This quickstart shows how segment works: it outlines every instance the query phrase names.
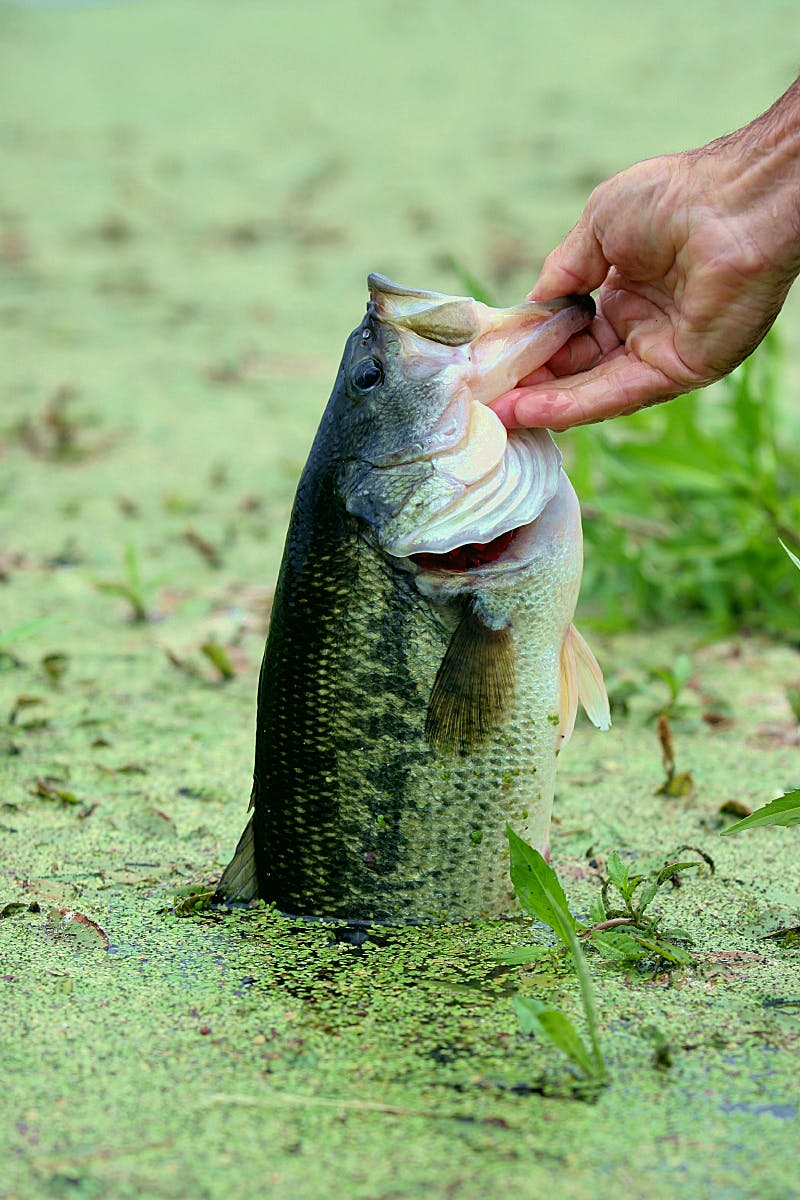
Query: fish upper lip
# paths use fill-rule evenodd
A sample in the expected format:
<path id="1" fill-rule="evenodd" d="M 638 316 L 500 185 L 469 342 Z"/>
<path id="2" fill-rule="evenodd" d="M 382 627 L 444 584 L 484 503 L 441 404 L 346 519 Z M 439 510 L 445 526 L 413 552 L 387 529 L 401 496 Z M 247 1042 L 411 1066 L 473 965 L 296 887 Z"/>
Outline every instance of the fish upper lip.
<path id="1" fill-rule="evenodd" d="M 506 333 L 503 320 L 475 334 L 461 363 L 453 363 L 454 369 L 461 372 L 468 400 L 465 411 L 447 409 L 425 436 L 427 441 L 417 440 L 377 458 L 370 464 L 377 469 L 408 465 L 438 457 L 459 445 L 465 437 L 469 424 L 468 412 L 470 402 L 488 408 L 534 368 L 524 358 L 526 349 L 538 343 L 536 326 L 526 330 L 527 310 L 536 308 L 538 316 L 544 308 L 551 313 L 550 319 L 538 327 L 540 332 L 552 330 L 552 345 L 546 346 L 549 351 L 540 361 L 545 361 L 576 332 L 590 323 L 596 312 L 595 302 L 589 294 L 575 294 L 543 302 L 524 302 L 505 311 L 510 330 Z M 515 374 L 497 366 L 506 358 L 518 362 Z M 399 295 L 419 294 L 384 281 Z M 509 335 L 518 353 L 509 352 L 507 339 Z M 468 347 L 457 347 L 463 353 Z"/>

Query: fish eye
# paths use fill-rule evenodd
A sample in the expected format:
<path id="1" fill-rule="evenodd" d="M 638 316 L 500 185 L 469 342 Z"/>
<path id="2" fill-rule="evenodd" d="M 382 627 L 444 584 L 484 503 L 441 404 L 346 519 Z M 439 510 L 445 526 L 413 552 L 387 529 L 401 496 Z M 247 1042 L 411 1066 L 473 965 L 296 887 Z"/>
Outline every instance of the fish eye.
<path id="1" fill-rule="evenodd" d="M 362 391 L 370 390 L 383 381 L 384 375 L 382 364 L 376 358 L 370 357 L 362 360 L 356 365 L 352 375 L 352 381 L 356 388 Z"/>

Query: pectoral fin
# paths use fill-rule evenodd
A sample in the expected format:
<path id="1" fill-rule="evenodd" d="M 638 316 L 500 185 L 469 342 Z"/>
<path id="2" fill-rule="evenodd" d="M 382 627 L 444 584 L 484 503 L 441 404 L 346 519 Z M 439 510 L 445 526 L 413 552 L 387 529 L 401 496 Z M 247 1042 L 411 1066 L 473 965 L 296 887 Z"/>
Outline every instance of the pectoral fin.
<path id="1" fill-rule="evenodd" d="M 609 703 L 601 669 L 588 645 L 574 625 L 570 625 L 562 643 L 561 656 L 561 685 L 560 722 L 558 732 L 558 745 L 560 749 L 569 740 L 574 727 L 579 699 L 593 725 L 602 730 L 607 730 L 611 725 Z"/>
<path id="2" fill-rule="evenodd" d="M 470 603 L 452 636 L 436 676 L 428 707 L 425 731 L 426 740 L 436 749 L 464 752 L 484 742 L 508 709 L 513 699 L 515 674 L 515 651 L 510 626 L 496 629 L 490 627 Z"/>
<path id="3" fill-rule="evenodd" d="M 255 856 L 254 818 L 251 816 L 239 841 L 233 858 L 224 871 L 217 889 L 217 896 L 227 901 L 237 901 L 246 902 L 257 898 L 259 893 Z"/>

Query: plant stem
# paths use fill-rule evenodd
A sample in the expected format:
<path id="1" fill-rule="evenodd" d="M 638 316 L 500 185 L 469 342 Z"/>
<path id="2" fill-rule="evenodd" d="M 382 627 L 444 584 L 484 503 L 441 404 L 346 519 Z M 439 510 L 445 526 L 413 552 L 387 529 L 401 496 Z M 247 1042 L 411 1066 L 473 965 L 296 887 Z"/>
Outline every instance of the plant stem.
<path id="1" fill-rule="evenodd" d="M 616 917 L 591 926 L 582 932 L 581 937 L 587 938 L 594 932 L 602 931 L 621 926 L 636 926 L 636 920 L 631 917 Z"/>

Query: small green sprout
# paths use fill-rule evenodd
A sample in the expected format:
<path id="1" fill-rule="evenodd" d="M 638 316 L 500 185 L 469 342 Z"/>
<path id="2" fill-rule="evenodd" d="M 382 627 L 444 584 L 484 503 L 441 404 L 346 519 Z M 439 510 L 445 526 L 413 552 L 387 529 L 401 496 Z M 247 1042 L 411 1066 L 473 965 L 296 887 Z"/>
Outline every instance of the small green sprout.
<path id="1" fill-rule="evenodd" d="M 591 979 L 577 936 L 577 923 L 568 906 L 565 894 L 556 874 L 539 852 L 528 845 L 507 826 L 511 860 L 511 877 L 518 898 L 525 911 L 540 920 L 554 932 L 570 953 L 578 978 L 589 1042 L 588 1046 L 568 1017 L 558 1009 L 546 1005 L 535 998 L 515 995 L 514 1007 L 524 1031 L 554 1044 L 582 1074 L 586 1083 L 595 1086 L 602 1086 L 609 1082 L 599 1042 L 598 1022 Z"/>
<path id="2" fill-rule="evenodd" d="M 592 946 L 606 961 L 620 965 L 650 966 L 651 974 L 665 965 L 678 966 L 693 965 L 692 955 L 680 943 L 690 943 L 687 931 L 675 928 L 663 929 L 661 919 L 647 912 L 660 889 L 668 883 L 675 884 L 682 872 L 707 866 L 713 874 L 713 860 L 703 852 L 684 845 L 678 851 L 692 850 L 700 856 L 698 860 L 670 860 L 662 867 L 647 874 L 634 874 L 615 851 L 610 854 L 607 863 L 607 877 L 603 879 L 601 894 L 590 910 L 591 925 L 583 931 Z"/>
<path id="3" fill-rule="evenodd" d="M 659 708 L 658 712 L 673 717 L 681 713 L 685 706 L 681 702 L 680 697 L 692 673 L 692 666 L 689 657 L 684 654 L 678 654 L 671 665 L 650 668 L 649 673 L 651 679 L 660 681 L 667 687 L 668 693 L 667 703 Z"/>
<path id="4" fill-rule="evenodd" d="M 96 581 L 95 585 L 98 590 L 122 597 L 131 606 L 131 618 L 134 622 L 141 623 L 148 621 L 151 614 L 147 596 L 147 589 L 142 579 L 137 551 L 130 543 L 125 549 L 124 562 L 125 575 L 122 580 Z M 152 582 L 149 587 L 155 586 Z"/>
<path id="5" fill-rule="evenodd" d="M 201 652 L 217 671 L 221 679 L 225 681 L 235 678 L 236 672 L 226 649 L 218 642 L 210 637 L 200 647 Z"/>

